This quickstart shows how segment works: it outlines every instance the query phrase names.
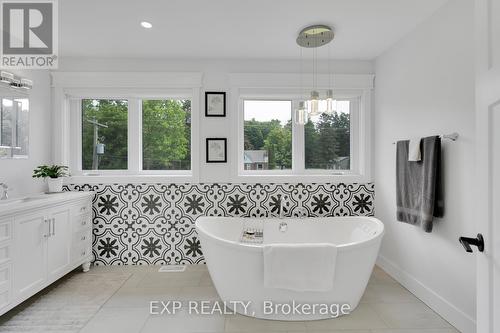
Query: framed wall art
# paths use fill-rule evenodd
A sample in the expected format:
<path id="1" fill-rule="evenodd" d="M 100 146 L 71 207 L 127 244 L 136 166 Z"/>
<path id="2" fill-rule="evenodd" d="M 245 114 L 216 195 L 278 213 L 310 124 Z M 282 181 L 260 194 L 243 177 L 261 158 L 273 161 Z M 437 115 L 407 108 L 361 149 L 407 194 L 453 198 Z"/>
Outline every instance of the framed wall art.
<path id="1" fill-rule="evenodd" d="M 226 92 L 205 92 L 205 117 L 226 117 Z"/>
<path id="2" fill-rule="evenodd" d="M 206 163 L 227 163 L 227 138 L 206 138 Z"/>

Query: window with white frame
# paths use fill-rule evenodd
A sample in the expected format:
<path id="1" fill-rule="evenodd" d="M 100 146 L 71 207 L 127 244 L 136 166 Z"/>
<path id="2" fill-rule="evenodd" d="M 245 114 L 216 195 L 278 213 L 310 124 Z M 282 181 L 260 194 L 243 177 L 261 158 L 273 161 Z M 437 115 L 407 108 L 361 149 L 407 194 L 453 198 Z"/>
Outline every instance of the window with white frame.
<path id="1" fill-rule="evenodd" d="M 133 174 L 138 173 L 153 174 L 157 173 L 164 174 L 180 172 L 189 173 L 191 169 L 192 134 L 191 127 L 191 98 L 142 98 L 132 97 L 130 98 L 73 98 L 73 104 L 79 107 L 81 114 L 79 123 L 75 126 L 80 132 L 80 142 L 77 146 L 79 158 L 81 162 L 76 165 L 77 172 L 96 174 Z"/>
<path id="2" fill-rule="evenodd" d="M 335 110 L 331 113 L 321 113 L 318 115 L 308 117 L 308 121 L 303 125 L 304 139 L 304 155 L 305 169 L 336 170 L 351 170 L 351 101 L 347 100 L 337 100 Z"/>
<path id="3" fill-rule="evenodd" d="M 143 99 L 142 104 L 142 170 L 191 170 L 191 101 L 187 99 L 180 100 L 178 99 Z"/>
<path id="4" fill-rule="evenodd" d="M 244 100 L 244 170 L 288 170 L 292 168 L 292 101 L 288 100 Z"/>
<path id="5" fill-rule="evenodd" d="M 261 98 L 242 98 L 242 129 L 243 133 L 240 151 L 242 155 L 240 169 L 241 174 L 254 174 L 258 175 L 271 174 L 351 174 L 357 172 L 358 159 L 359 129 L 360 96 L 351 95 L 345 96 L 338 96 L 335 104 L 335 110 L 330 113 L 322 113 L 308 117 L 306 124 L 296 124 L 294 117 L 300 99 L 294 98 L 287 99 Z"/>
<path id="6" fill-rule="evenodd" d="M 128 170 L 128 101 L 123 99 L 81 99 L 82 111 L 82 125 L 81 129 L 82 137 L 81 153 L 82 159 L 82 170 Z"/>

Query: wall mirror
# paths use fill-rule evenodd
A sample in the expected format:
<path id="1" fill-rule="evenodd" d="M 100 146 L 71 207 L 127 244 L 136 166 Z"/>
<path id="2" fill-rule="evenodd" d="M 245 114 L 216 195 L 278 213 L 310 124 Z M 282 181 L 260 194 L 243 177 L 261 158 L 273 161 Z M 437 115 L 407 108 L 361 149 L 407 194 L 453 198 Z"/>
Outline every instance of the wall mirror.
<path id="1" fill-rule="evenodd" d="M 10 89 L 6 89 L 0 88 L 0 159 L 17 158 L 27 158 L 29 153 L 28 151 L 29 145 L 29 100 L 28 95 L 21 92 L 17 92 Z"/>

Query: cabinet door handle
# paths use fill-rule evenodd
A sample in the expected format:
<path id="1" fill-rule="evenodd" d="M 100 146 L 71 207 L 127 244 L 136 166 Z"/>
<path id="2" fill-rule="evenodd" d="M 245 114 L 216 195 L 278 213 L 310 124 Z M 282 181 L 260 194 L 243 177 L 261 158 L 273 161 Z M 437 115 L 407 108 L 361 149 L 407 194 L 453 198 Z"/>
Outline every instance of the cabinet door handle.
<path id="1" fill-rule="evenodd" d="M 44 219 L 44 224 L 47 224 L 48 222 L 48 233 L 43 235 L 45 236 L 43 237 L 47 238 L 50 237 L 51 233 L 51 229 L 50 220 L 46 219 Z"/>
<path id="2" fill-rule="evenodd" d="M 55 236 L 55 232 L 56 224 L 55 218 L 52 218 L 52 226 L 53 224 L 52 231 L 52 236 Z"/>

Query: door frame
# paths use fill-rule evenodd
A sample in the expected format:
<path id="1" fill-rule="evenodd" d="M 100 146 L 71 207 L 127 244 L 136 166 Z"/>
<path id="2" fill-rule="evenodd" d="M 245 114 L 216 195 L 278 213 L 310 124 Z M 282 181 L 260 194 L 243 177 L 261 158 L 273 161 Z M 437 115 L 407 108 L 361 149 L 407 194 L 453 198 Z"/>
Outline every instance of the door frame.
<path id="1" fill-rule="evenodd" d="M 500 25 L 494 23 L 495 14 L 500 14 L 500 0 L 475 0 L 475 12 L 476 86 L 476 172 L 477 179 L 476 196 L 477 232 L 483 233 L 485 245 L 484 253 L 477 253 L 476 280 L 477 288 L 477 322 L 476 329 L 477 333 L 492 333 L 500 331 L 500 250 L 499 219 L 500 212 L 493 201 L 499 194 L 498 178 L 500 174 L 495 167 L 499 157 L 494 154 L 493 140 L 499 141 L 492 124 L 494 112 L 498 112 L 500 118 Z"/>

